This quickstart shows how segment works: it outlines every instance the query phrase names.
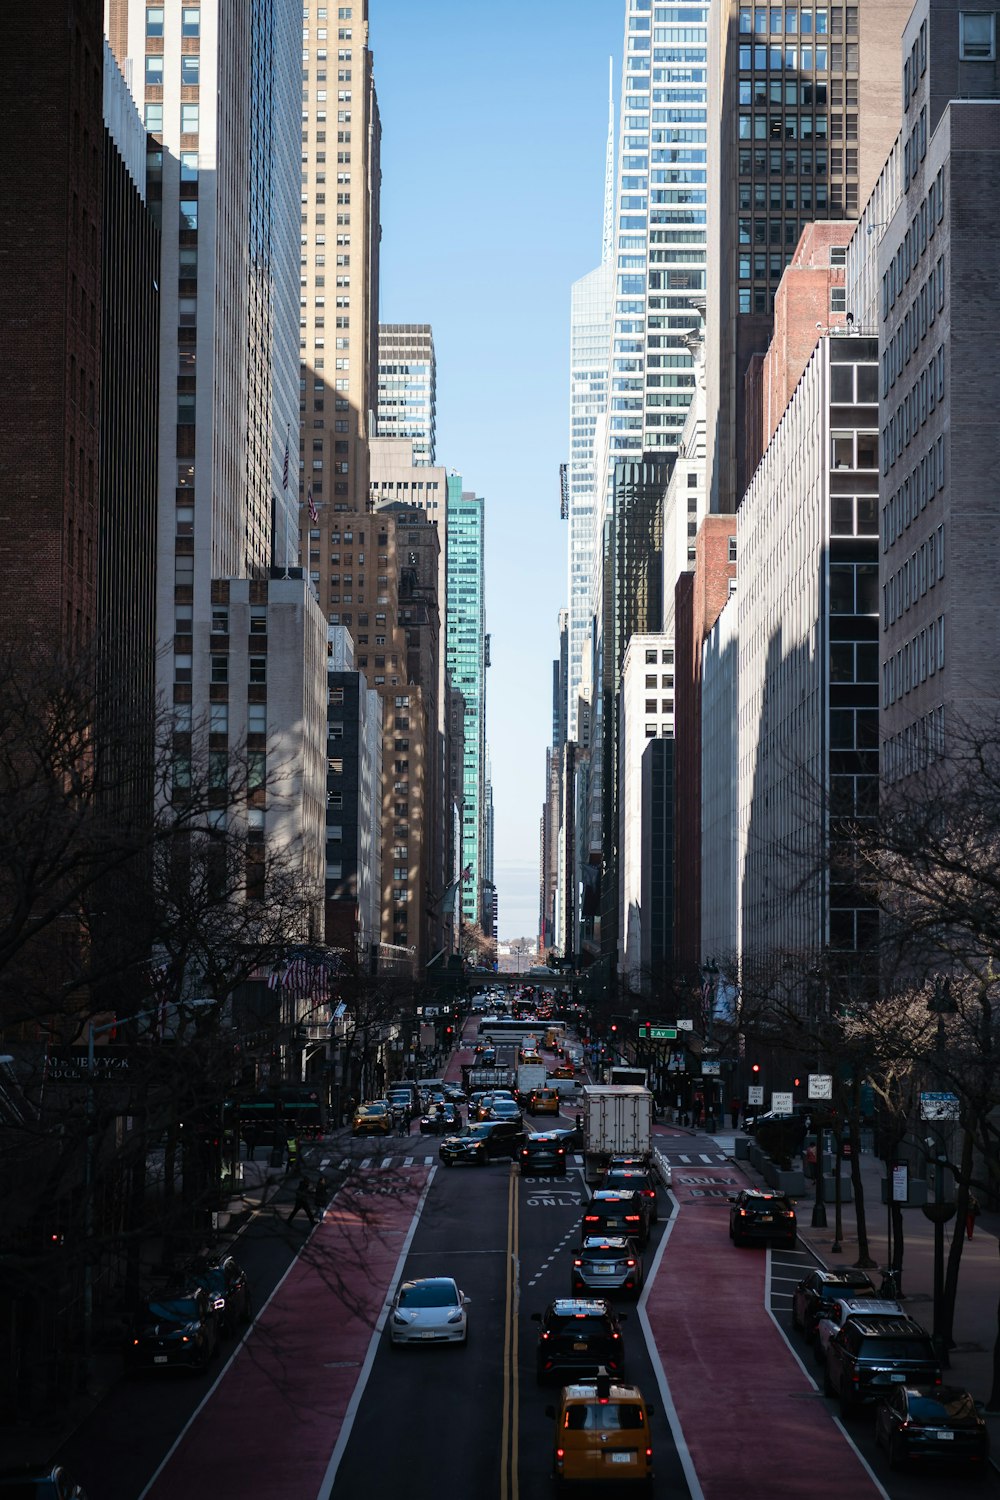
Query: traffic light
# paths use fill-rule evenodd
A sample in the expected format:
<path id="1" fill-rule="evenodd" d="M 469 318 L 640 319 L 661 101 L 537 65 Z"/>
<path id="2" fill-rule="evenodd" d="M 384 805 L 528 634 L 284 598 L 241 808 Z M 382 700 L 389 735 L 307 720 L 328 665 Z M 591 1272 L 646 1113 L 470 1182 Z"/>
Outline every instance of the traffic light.
<path id="1" fill-rule="evenodd" d="M 754 1062 L 752 1066 L 751 1070 L 754 1075 L 758 1075 L 761 1070 L 761 1064 Z"/>
<path id="2" fill-rule="evenodd" d="M 793 1087 L 797 1088 L 801 1086 L 801 1081 L 799 1077 L 795 1077 L 793 1081 Z"/>
<path id="3" fill-rule="evenodd" d="M 617 1022 L 612 1021 L 610 1026 L 610 1030 L 612 1034 L 616 1034 L 618 1030 Z"/>

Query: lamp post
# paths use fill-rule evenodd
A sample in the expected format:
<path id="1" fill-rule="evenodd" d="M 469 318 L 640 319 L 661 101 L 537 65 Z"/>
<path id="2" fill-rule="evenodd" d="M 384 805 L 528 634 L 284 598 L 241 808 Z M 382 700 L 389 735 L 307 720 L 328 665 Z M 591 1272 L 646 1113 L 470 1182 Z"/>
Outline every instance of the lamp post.
<path id="1" fill-rule="evenodd" d="M 930 1137 L 927 1144 L 935 1149 L 935 1199 L 933 1204 L 924 1205 L 923 1212 L 934 1225 L 933 1339 L 943 1368 L 949 1363 L 942 1327 L 944 1288 L 944 1225 L 955 1215 L 955 1204 L 944 1201 L 944 1172 L 949 1160 L 939 1131 L 936 1138 Z M 940 1079 L 945 1048 L 945 1015 L 956 1013 L 958 1008 L 950 993 L 950 982 L 946 977 L 936 976 L 928 1010 L 937 1017 L 935 1048 L 936 1069 Z"/>

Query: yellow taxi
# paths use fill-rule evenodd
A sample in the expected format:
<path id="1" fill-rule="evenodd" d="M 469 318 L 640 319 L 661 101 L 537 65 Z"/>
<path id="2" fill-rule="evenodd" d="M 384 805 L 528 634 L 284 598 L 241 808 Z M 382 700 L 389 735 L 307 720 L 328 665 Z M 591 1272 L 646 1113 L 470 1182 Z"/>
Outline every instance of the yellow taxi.
<path id="1" fill-rule="evenodd" d="M 531 1089 L 528 1100 L 528 1110 L 533 1115 L 540 1113 L 551 1113 L 558 1114 L 560 1105 L 559 1096 L 557 1091 L 549 1088 Z"/>
<path id="2" fill-rule="evenodd" d="M 572 1064 L 568 1062 L 564 1062 L 556 1065 L 552 1070 L 550 1076 L 555 1079 L 571 1080 L 575 1077 L 574 1068 Z"/>
<path id="3" fill-rule="evenodd" d="M 654 1407 L 645 1403 L 638 1387 L 612 1382 L 606 1375 L 563 1387 L 559 1407 L 546 1407 L 546 1414 L 555 1420 L 553 1475 L 557 1486 L 577 1482 L 606 1483 L 616 1485 L 642 1483 L 648 1487 L 653 1480 L 653 1458 L 649 1419 L 654 1413 Z"/>
<path id="4" fill-rule="evenodd" d="M 388 1135 L 392 1128 L 391 1110 L 386 1099 L 364 1103 L 355 1110 L 352 1122 L 352 1136 L 376 1134 Z"/>

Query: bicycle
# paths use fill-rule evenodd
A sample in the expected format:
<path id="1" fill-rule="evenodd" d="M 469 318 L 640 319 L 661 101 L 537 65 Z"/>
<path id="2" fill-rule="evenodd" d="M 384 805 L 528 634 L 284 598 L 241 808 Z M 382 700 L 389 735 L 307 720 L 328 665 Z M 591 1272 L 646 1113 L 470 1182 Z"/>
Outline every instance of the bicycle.
<path id="1" fill-rule="evenodd" d="M 900 1272 L 896 1267 L 881 1267 L 881 1280 L 879 1288 L 879 1295 L 890 1300 L 897 1300 L 901 1297 Z"/>

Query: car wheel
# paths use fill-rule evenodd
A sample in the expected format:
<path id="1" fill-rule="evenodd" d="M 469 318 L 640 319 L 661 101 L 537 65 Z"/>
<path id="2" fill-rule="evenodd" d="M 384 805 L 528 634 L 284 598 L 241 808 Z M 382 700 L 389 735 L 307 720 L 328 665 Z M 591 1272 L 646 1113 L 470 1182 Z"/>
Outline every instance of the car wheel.
<path id="1" fill-rule="evenodd" d="M 831 1397 L 836 1394 L 835 1388 L 830 1376 L 828 1364 L 824 1362 L 823 1373 L 823 1384 L 824 1394 Z"/>
<path id="2" fill-rule="evenodd" d="M 848 1387 L 842 1381 L 839 1392 L 839 1400 L 841 1416 L 845 1420 L 849 1420 L 856 1415 L 858 1408 L 857 1404 L 852 1397 Z"/>

